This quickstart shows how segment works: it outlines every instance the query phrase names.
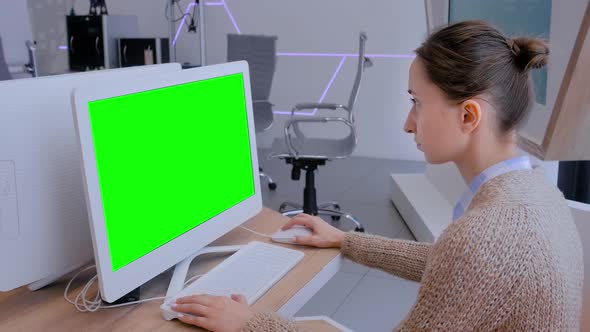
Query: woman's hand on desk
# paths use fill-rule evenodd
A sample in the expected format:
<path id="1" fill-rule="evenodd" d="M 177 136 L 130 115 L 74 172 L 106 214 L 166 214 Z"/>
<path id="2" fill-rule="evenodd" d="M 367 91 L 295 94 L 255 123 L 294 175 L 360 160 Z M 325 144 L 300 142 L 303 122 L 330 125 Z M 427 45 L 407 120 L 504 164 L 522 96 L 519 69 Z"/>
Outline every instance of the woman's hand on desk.
<path id="1" fill-rule="evenodd" d="M 240 295 L 232 295 L 231 298 L 219 296 L 203 295 L 195 295 L 176 299 L 176 305 L 171 306 L 173 310 L 179 313 L 179 318 L 182 322 L 216 332 L 239 332 L 254 315 L 254 311 L 248 306 L 245 298 Z"/>
<path id="2" fill-rule="evenodd" d="M 282 230 L 286 230 L 296 225 L 304 226 L 310 229 L 313 233 L 312 235 L 303 237 L 295 237 L 295 241 L 297 244 L 306 245 L 322 248 L 340 248 L 342 242 L 346 233 L 330 225 L 320 218 L 315 216 L 311 216 L 307 214 L 299 214 L 293 218 L 282 227 Z"/>

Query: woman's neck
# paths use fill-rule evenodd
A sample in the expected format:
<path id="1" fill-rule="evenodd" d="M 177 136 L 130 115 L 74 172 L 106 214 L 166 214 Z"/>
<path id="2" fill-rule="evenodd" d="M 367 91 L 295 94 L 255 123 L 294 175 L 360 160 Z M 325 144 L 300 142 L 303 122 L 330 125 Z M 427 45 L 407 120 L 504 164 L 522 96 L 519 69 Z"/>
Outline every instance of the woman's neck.
<path id="1" fill-rule="evenodd" d="M 471 181 L 485 170 L 493 165 L 505 160 L 513 158 L 518 155 L 516 144 L 512 142 L 505 142 L 502 144 L 490 144 L 490 146 L 494 146 L 494 148 L 487 147 L 487 148 L 480 147 L 471 149 L 467 151 L 461 157 L 454 161 L 458 168 L 463 178 L 468 185 Z"/>

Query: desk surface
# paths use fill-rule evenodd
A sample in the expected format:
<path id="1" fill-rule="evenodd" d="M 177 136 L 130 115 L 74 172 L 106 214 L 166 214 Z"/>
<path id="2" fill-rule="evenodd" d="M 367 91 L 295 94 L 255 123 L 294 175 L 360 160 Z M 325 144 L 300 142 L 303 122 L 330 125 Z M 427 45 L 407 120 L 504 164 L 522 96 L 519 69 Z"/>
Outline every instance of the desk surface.
<path id="1" fill-rule="evenodd" d="M 100 310 L 94 313 L 80 313 L 62 298 L 69 276 L 41 290 L 31 293 L 25 286 L 7 293 L 0 293 L 0 331 L 53 331 L 96 331 L 172 331 L 197 330 L 176 320 L 166 321 L 162 318 L 159 306 L 162 301 L 153 301 L 138 305 L 119 308 Z M 252 306 L 256 309 L 276 311 L 289 301 L 329 263 L 339 255 L 339 251 L 335 249 L 319 249 L 304 247 L 288 246 L 306 253 L 304 259 Z M 260 214 L 244 223 L 244 226 L 265 234 L 271 234 L 289 219 L 269 209 L 264 209 Z M 232 231 L 210 245 L 230 245 L 245 244 L 255 240 L 267 243 L 271 240 L 254 234 L 237 227 Z M 164 296 L 171 276 L 171 269 L 142 286 L 142 298 Z M 218 254 L 210 254 L 197 259 L 190 268 L 189 276 L 204 273 L 222 261 L 227 256 Z M 80 281 L 73 285 L 72 294 L 76 294 L 90 277 L 90 273 L 80 276 Z"/>

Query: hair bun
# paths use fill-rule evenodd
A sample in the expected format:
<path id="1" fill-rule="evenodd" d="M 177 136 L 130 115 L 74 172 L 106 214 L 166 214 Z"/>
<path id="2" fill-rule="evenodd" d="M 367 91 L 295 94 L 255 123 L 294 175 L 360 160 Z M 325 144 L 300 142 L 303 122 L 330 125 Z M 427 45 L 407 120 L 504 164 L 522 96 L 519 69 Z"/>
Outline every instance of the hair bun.
<path id="1" fill-rule="evenodd" d="M 530 70 L 531 68 L 538 69 L 543 67 L 547 64 L 549 53 L 549 48 L 546 42 L 538 38 L 518 37 L 517 38 L 509 39 L 508 44 L 514 56 L 517 66 L 523 70 Z"/>

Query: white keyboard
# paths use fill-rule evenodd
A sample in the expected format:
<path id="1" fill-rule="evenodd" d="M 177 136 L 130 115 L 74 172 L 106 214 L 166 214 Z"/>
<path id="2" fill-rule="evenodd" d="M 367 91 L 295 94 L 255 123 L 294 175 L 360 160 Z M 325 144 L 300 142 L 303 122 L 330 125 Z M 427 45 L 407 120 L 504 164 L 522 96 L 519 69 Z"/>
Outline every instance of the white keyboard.
<path id="1" fill-rule="evenodd" d="M 244 295 L 249 305 L 253 304 L 300 261 L 304 256 L 303 252 L 274 245 L 253 241 L 228 258 L 204 275 L 190 284 L 172 298 L 166 301 L 161 307 L 165 319 L 170 320 L 177 317 L 177 313 L 171 309 L 170 304 L 177 298 L 198 294 L 206 294 L 220 296 L 229 296 L 234 293 Z"/>

